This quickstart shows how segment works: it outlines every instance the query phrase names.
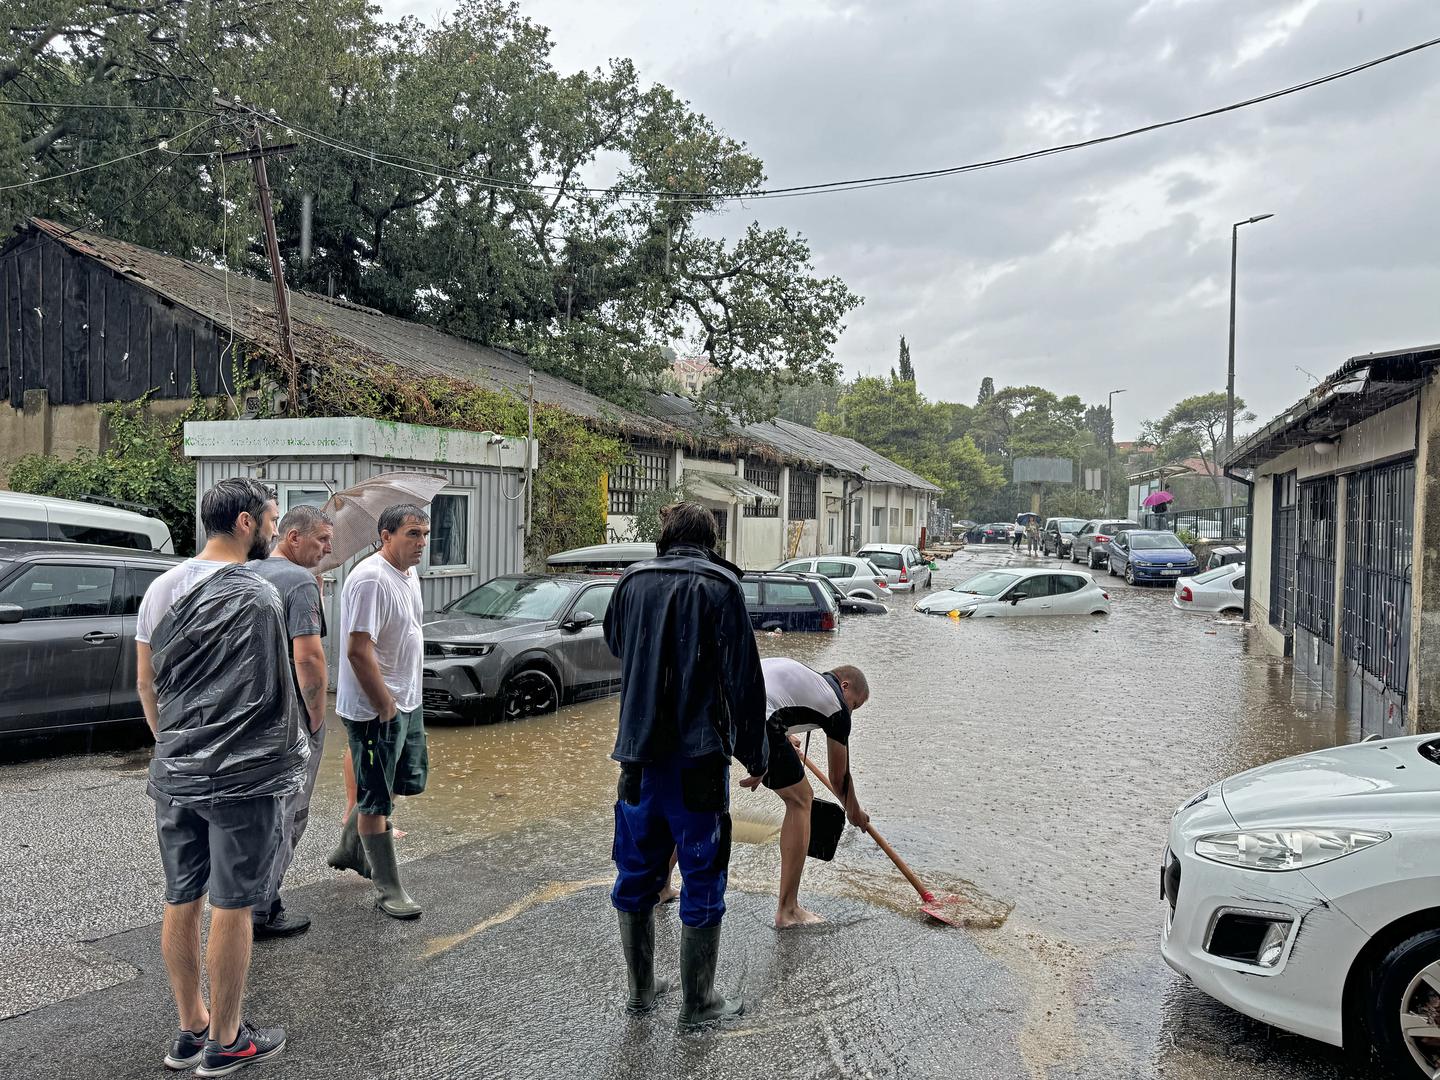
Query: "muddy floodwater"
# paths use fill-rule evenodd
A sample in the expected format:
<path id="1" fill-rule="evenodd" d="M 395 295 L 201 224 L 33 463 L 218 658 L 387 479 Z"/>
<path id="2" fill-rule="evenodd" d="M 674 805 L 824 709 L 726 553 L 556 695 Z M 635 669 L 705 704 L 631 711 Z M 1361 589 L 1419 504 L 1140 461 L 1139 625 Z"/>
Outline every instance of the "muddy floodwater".
<path id="1" fill-rule="evenodd" d="M 1191 989 L 1159 961 L 1158 867 L 1170 814 L 1179 803 L 1219 778 L 1270 760 L 1352 740 L 1348 719 L 1293 682 L 1283 663 L 1249 651 L 1242 624 L 1175 611 L 1167 589 L 1130 588 L 1099 573 L 1114 599 L 1110 616 L 957 621 L 913 612 L 909 596 L 896 596 L 888 616 L 847 616 L 835 634 L 761 635 L 761 654 L 792 656 L 822 670 L 844 662 L 862 667 L 871 683 L 871 701 L 855 715 L 851 749 L 858 794 L 877 827 L 937 892 L 953 892 L 974 904 L 974 926 L 937 939 L 915 913 L 916 896 L 870 839 L 849 828 L 833 864 L 810 863 L 801 899 L 832 922 L 801 946 L 816 974 L 807 1007 L 786 1014 L 780 989 L 756 1030 L 782 1030 L 793 1019 L 797 1043 L 829 1047 L 812 1070 L 781 1070 L 781 1075 L 884 1075 L 874 1062 L 900 1060 L 884 1025 L 868 1014 L 835 1043 L 801 1014 L 889 998 L 899 971 L 944 988 L 917 1039 L 964 1047 L 960 1033 L 1002 1019 L 1015 1027 L 1015 1058 L 974 1073 L 1001 1076 L 1350 1077 L 1340 1053 L 1239 1018 Z M 434 963 L 458 962 L 467 943 L 535 907 L 603 904 L 616 767 L 609 759 L 618 702 L 613 698 L 568 706 L 550 717 L 494 726 L 429 725 L 432 769 L 428 793 L 402 802 L 396 816 L 402 858 L 437 857 L 484 840 L 488 859 L 507 859 L 550 885 L 525 892 L 484 921 L 437 928 L 421 956 Z M 159 912 L 153 879 L 83 910 L 96 887 L 84 861 L 69 857 L 78 817 L 122 837 L 105 795 L 74 794 L 76 784 L 117 784 L 133 806 L 147 749 L 85 745 L 0 763 L 0 794 L 48 801 L 43 830 L 23 822 L 28 854 L 0 856 L 0 867 L 20 892 L 17 931 L 0 931 L 9 962 L 49 958 L 55 986 L 36 990 L 11 973 L 0 986 L 14 1013 L 72 996 L 86 985 L 74 942 L 139 925 Z M 779 800 L 764 792 L 736 795 L 737 843 L 732 876 L 739 912 L 755 941 L 721 976 L 767 986 L 775 956 L 757 935 L 773 909 Z M 293 887 L 336 880 L 322 865 L 343 807 L 340 727 L 332 724 L 308 839 L 291 877 Z M 997 547 L 972 549 L 939 566 L 940 588 L 982 568 L 1033 561 Z M 608 922 L 588 957 L 579 944 L 574 961 L 619 970 Z M 967 961 L 998 979 L 982 1010 L 959 972 Z M 869 944 L 889 961 L 857 970 L 844 965 L 845 954 Z M 116 873 L 156 875 L 145 852 Z M 966 941 L 973 958 L 948 957 L 938 942 Z M 709 1063 L 704 1075 L 761 1075 Z M 948 1075 L 968 1074 L 961 1048 Z"/>

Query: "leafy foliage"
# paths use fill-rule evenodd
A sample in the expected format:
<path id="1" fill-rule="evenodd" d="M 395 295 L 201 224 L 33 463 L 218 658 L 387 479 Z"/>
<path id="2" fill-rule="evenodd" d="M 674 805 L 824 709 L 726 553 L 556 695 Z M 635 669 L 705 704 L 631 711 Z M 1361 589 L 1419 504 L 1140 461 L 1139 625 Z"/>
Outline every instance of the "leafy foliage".
<path id="1" fill-rule="evenodd" d="M 1142 438 L 1156 447 L 1157 463 L 1162 464 L 1180 462 L 1193 457 L 1201 458 L 1211 474 L 1217 500 L 1222 502 L 1226 494 L 1219 473 L 1218 463 L 1223 453 L 1227 411 L 1226 393 L 1217 391 L 1187 397 L 1173 406 L 1160 420 L 1147 422 L 1142 428 Z M 1235 403 L 1237 423 L 1255 420 L 1254 414 L 1246 410 L 1244 401 L 1237 397 Z"/>
<path id="2" fill-rule="evenodd" d="M 108 446 L 101 452 L 81 448 L 69 460 L 41 454 L 24 455 L 12 464 L 8 481 L 13 490 L 70 499 L 95 496 L 148 506 L 169 528 L 178 554 L 192 554 L 194 549 L 196 469 L 181 453 L 184 421 L 211 418 L 200 404 L 175 420 L 163 421 L 150 416 L 144 401 L 100 406 L 109 431 Z"/>
<path id="3" fill-rule="evenodd" d="M 908 344 L 903 334 L 900 338 L 898 365 L 898 377 L 900 381 L 914 383 L 916 382 L 916 376 L 912 361 Z"/>

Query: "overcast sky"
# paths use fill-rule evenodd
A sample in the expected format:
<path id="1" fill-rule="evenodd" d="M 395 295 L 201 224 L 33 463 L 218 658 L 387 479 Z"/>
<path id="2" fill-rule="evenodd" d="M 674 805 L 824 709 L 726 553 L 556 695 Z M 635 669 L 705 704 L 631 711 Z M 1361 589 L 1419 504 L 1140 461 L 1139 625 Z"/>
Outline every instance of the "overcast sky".
<path id="1" fill-rule="evenodd" d="M 922 391 L 933 398 L 971 402 L 987 374 L 999 385 L 1034 383 L 1099 404 L 1115 388 L 1118 435 L 1123 439 L 1185 395 L 1225 388 L 1230 224 L 1263 212 L 1276 218 L 1241 228 L 1236 389 L 1263 421 L 1286 408 L 1351 355 L 1440 340 L 1440 46 L 1281 101 L 1102 147 L 975 174 L 859 192 L 755 203 L 729 211 L 717 228 L 736 236 L 751 219 L 806 235 L 821 274 L 839 274 L 867 303 L 851 315 L 836 354 L 849 373 L 885 372 L 906 334 Z M 760 156 L 776 186 L 940 167 L 1048 146 L 1212 108 L 1349 66 L 1440 35 L 1440 4 L 1433 0 L 783 0 L 522 0 L 522 11 L 552 30 L 555 66 L 565 72 L 628 55 L 646 78 L 668 85 Z M 448 6 L 435 0 L 383 0 L 387 12 L 434 17 Z"/>

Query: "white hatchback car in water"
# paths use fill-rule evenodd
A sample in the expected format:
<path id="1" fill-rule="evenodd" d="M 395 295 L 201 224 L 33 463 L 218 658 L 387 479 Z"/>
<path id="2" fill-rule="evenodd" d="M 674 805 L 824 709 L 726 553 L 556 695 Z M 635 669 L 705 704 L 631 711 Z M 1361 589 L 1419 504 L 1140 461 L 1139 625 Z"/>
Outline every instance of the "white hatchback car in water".
<path id="1" fill-rule="evenodd" d="M 951 589 L 933 593 L 914 604 L 914 610 L 924 613 L 955 616 L 959 618 L 1107 614 L 1110 606 L 1109 594 L 1094 582 L 1090 575 L 1079 571 L 1017 568 L 989 570 L 975 575 Z"/>
<path id="2" fill-rule="evenodd" d="M 1172 603 L 1177 609 L 1208 614 L 1243 614 L 1246 577 L 1246 568 L 1244 563 L 1230 563 L 1191 577 L 1183 577 L 1176 580 Z"/>
<path id="3" fill-rule="evenodd" d="M 1331 1044 L 1362 1048 L 1368 1043 L 1394 1075 L 1433 1078 L 1440 1074 L 1440 760 L 1440 739 L 1433 734 L 1354 744 L 1294 757 L 1236 775 L 1197 794 L 1173 815 L 1161 873 L 1161 890 L 1165 905 L 1161 952 L 1166 962 L 1210 996 L 1254 1019 Z"/>

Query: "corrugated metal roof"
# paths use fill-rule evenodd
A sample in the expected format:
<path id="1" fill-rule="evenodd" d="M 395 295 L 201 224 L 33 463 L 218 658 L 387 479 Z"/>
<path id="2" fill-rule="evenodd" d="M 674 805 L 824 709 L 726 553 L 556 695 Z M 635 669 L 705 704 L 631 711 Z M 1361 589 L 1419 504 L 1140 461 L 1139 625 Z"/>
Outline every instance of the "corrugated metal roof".
<path id="1" fill-rule="evenodd" d="M 361 371 L 397 366 L 420 377 L 448 378 L 525 397 L 530 368 L 523 355 L 449 335 L 424 324 L 403 320 L 357 304 L 304 291 L 290 291 L 290 314 L 297 357 L 302 363 L 341 363 Z M 567 380 L 535 370 L 536 400 L 627 433 L 677 445 L 698 443 L 763 456 L 812 468 L 847 473 L 867 481 L 938 492 L 939 487 L 856 441 L 782 420 L 736 427 L 699 411 L 691 400 L 672 394 L 649 395 L 645 415 L 612 403 Z M 31 225 L 37 231 L 180 305 L 278 356 L 279 344 L 272 283 L 268 281 L 165 254 L 83 230 L 72 230 L 48 219 L 32 218 Z"/>

